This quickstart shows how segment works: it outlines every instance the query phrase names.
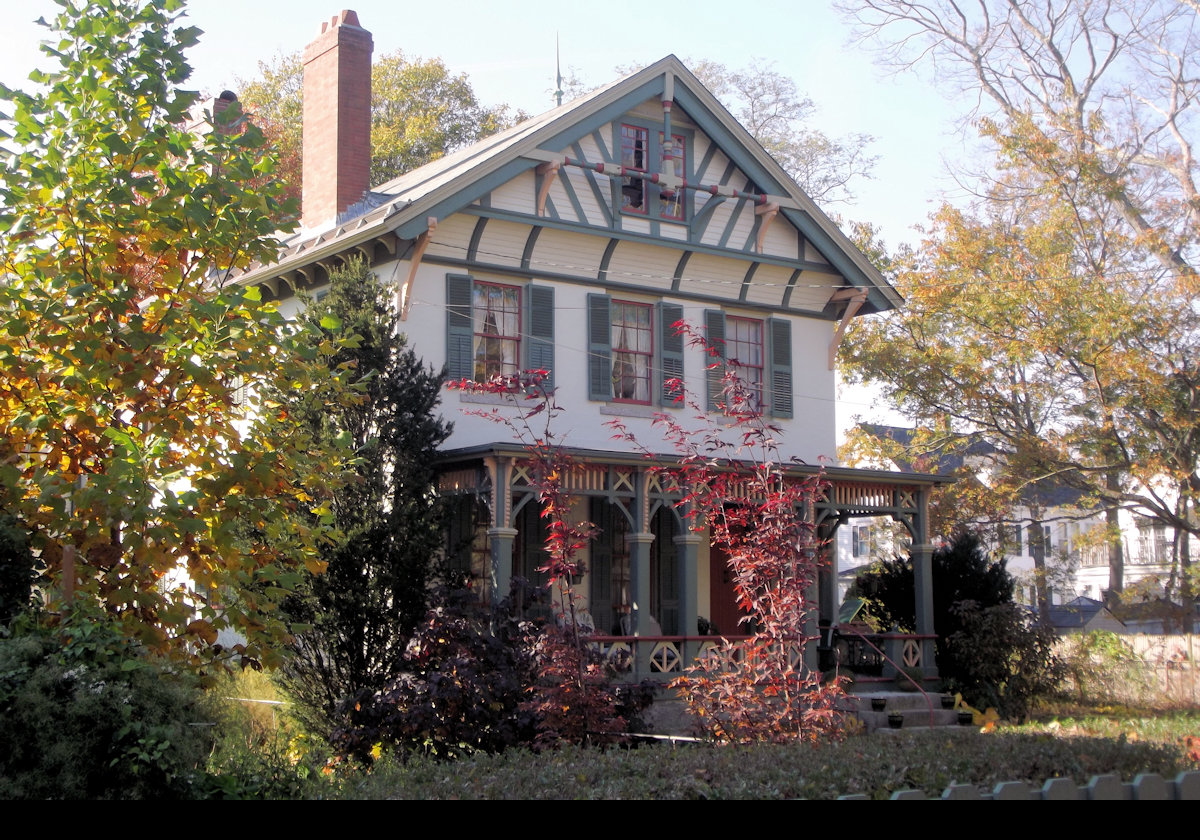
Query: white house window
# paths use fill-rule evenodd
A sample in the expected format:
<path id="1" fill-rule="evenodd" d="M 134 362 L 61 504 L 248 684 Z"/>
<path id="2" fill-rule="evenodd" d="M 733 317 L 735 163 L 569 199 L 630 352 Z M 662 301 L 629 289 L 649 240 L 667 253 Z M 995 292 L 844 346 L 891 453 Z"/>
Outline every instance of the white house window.
<path id="1" fill-rule="evenodd" d="M 473 289 L 474 363 L 473 379 L 478 382 L 484 382 L 501 375 L 512 375 L 519 372 L 521 322 L 520 288 L 477 281 Z"/>
<path id="2" fill-rule="evenodd" d="M 613 396 L 616 401 L 650 404 L 653 363 L 653 309 L 651 305 L 613 300 L 611 304 L 612 322 L 611 331 L 613 368 L 612 366 Z"/>
<path id="3" fill-rule="evenodd" d="M 852 527 L 851 533 L 852 539 L 852 555 L 857 558 L 869 557 L 871 554 L 871 529 L 869 525 L 857 525 Z"/>
<path id="4" fill-rule="evenodd" d="M 673 328 L 684 317 L 681 305 L 661 301 L 653 304 L 616 300 L 605 294 L 588 294 L 587 299 L 587 378 L 589 400 L 668 406 L 675 406 L 677 393 L 674 383 L 684 376 L 684 340 Z"/>
<path id="5" fill-rule="evenodd" d="M 763 320 L 727 315 L 722 310 L 704 310 L 705 337 L 712 354 L 724 361 L 723 365 L 709 365 L 706 374 L 707 409 L 717 411 L 729 398 L 724 377 L 727 370 L 732 370 L 750 392 L 747 398 L 765 413 L 778 418 L 794 417 L 792 367 L 791 321 L 786 318 L 771 318 Z"/>

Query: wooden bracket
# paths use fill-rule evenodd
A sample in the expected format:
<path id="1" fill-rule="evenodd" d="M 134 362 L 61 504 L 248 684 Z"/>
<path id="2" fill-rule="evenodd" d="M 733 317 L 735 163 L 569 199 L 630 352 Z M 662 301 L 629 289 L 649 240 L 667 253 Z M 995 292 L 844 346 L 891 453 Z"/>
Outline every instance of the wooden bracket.
<path id="1" fill-rule="evenodd" d="M 755 208 L 755 215 L 763 217 L 759 227 L 756 242 L 756 252 L 761 254 L 763 251 L 763 243 L 767 232 L 772 222 L 778 214 L 781 206 L 775 202 L 770 202 Z"/>
<path id="2" fill-rule="evenodd" d="M 537 197 L 537 214 L 540 218 L 545 216 L 545 205 L 549 191 L 561 168 L 561 161 L 557 160 L 539 164 L 536 168 L 536 174 L 542 178 Z"/>
<path id="3" fill-rule="evenodd" d="M 832 372 L 835 368 L 836 355 L 846 328 L 851 320 L 867 300 L 868 290 L 859 288 L 843 288 L 834 292 L 829 299 L 830 303 L 843 300 L 847 301 L 847 305 L 840 319 L 834 334 L 830 342 L 828 354 L 828 369 Z"/>
<path id="4" fill-rule="evenodd" d="M 436 217 L 430 216 L 427 220 L 428 229 L 418 237 L 410 263 L 410 269 L 406 280 L 398 292 L 398 305 L 401 321 L 406 321 L 411 303 L 412 289 L 423 255 L 429 243 L 431 236 L 437 229 L 438 221 Z"/>

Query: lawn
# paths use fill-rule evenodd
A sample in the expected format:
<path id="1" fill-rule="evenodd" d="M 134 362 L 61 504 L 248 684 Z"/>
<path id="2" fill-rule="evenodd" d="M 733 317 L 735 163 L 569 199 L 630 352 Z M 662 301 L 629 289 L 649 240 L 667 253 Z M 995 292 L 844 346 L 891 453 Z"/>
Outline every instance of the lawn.
<path id="1" fill-rule="evenodd" d="M 885 799 L 896 790 L 919 789 L 936 796 L 950 783 L 975 784 L 989 789 L 999 781 L 1021 780 L 1040 785 L 1046 778 L 1067 777 L 1084 784 L 1094 775 L 1115 773 L 1128 780 L 1143 771 L 1170 777 L 1183 770 L 1200 769 L 1195 756 L 1188 757 L 1183 738 L 1200 732 L 1200 711 L 1158 715 L 1125 709 L 1088 710 L 1074 707 L 1046 710 L 1037 722 L 983 733 L 973 728 L 854 736 L 814 748 L 808 745 L 716 747 L 705 744 L 656 744 L 604 751 L 573 748 L 536 755 L 522 750 L 446 763 L 418 756 L 404 763 L 385 755 L 370 773 L 338 771 L 311 791 L 312 795 L 351 798 L 455 799 L 731 799 L 829 799 L 854 792 Z"/>

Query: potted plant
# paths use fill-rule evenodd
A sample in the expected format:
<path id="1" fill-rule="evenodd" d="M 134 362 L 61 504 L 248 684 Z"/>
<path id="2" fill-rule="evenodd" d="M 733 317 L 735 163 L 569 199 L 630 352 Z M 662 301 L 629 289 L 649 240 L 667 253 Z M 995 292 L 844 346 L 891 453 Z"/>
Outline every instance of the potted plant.
<path id="1" fill-rule="evenodd" d="M 890 728 L 897 729 L 901 728 L 903 726 L 904 716 L 902 712 L 898 711 L 893 711 L 888 714 L 888 724 Z"/>

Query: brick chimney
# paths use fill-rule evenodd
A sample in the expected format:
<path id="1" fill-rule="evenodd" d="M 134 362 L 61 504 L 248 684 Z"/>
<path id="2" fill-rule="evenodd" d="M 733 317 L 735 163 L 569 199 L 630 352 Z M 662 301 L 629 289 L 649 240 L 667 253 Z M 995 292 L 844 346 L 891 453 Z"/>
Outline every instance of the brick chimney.
<path id="1" fill-rule="evenodd" d="M 322 23 L 320 33 L 303 52 L 303 167 L 302 226 L 310 230 L 332 224 L 340 213 L 361 199 L 370 186 L 371 71 L 372 35 L 360 26 L 356 12 L 345 9 L 326 23 Z"/>

